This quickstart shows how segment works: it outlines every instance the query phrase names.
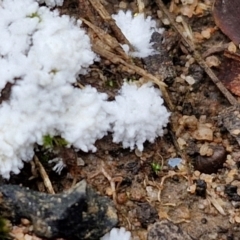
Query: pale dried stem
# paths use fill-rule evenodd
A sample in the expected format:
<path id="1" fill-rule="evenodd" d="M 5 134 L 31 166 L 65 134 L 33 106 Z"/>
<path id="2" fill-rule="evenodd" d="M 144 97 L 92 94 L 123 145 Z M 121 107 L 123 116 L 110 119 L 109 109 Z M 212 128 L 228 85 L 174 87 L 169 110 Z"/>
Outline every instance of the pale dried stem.
<path id="1" fill-rule="evenodd" d="M 129 59 L 128 55 L 124 52 L 118 41 L 113 37 L 104 31 L 100 28 L 94 25 L 90 22 L 85 19 L 81 19 L 86 25 L 92 29 L 94 33 L 98 36 L 100 40 L 108 46 L 108 48 L 109 52 L 111 49 L 116 50 L 121 56 L 122 57 L 127 60 Z M 94 43 L 97 39 L 95 37 L 92 42 L 94 45 Z M 104 44 L 102 44 L 101 47 L 107 48 L 106 46 L 104 47 Z"/>
<path id="2" fill-rule="evenodd" d="M 94 9 L 98 12 L 102 19 L 109 24 L 119 42 L 122 44 L 127 44 L 130 48 L 131 51 L 134 51 L 134 49 L 128 40 L 121 31 L 119 27 L 117 26 L 115 21 L 107 11 L 104 7 L 99 1 L 100 0 L 89 0 L 89 1 L 92 5 Z"/>
<path id="3" fill-rule="evenodd" d="M 218 212 L 224 216 L 226 215 L 225 211 L 224 210 L 217 200 L 213 193 L 211 191 L 207 190 L 207 194 L 208 194 L 207 198 L 212 205 L 216 208 Z"/>
<path id="4" fill-rule="evenodd" d="M 143 13 L 145 8 L 145 5 L 143 0 L 137 0 L 138 9 L 139 13 Z"/>
<path id="5" fill-rule="evenodd" d="M 36 155 L 34 155 L 34 161 L 36 165 L 43 180 L 43 181 L 48 193 L 53 194 L 55 194 L 53 187 L 49 178 L 43 166 Z"/>

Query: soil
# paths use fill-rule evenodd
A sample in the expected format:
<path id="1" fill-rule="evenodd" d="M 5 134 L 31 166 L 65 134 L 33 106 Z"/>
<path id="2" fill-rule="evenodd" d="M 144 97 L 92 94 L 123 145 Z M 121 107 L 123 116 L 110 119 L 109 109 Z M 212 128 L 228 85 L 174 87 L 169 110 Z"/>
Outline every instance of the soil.
<path id="1" fill-rule="evenodd" d="M 138 65 L 154 75 L 168 73 L 164 81 L 168 85 L 167 90 L 174 107 L 169 125 L 164 136 L 157 139 L 154 144 L 146 143 L 143 152 L 124 150 L 121 145 L 112 143 L 111 134 L 96 142 L 97 152 L 93 153 L 78 152 L 77 156 L 80 163 L 69 161 L 65 153 L 65 161 L 67 166 L 60 175 L 51 170 L 52 166 L 42 159 L 51 159 L 51 154 L 41 151 L 38 156 L 48 174 L 50 180 L 56 193 L 70 188 L 74 182 L 84 179 L 100 193 L 114 199 L 119 218 L 119 227 L 124 227 L 132 232 L 132 239 L 146 240 L 149 227 L 157 221 L 167 219 L 177 224 L 180 228 L 194 239 L 206 240 L 211 239 L 225 240 L 229 239 L 240 240 L 240 231 L 239 188 L 239 145 L 235 137 L 228 132 L 228 127 L 219 121 L 219 113 L 231 106 L 231 105 L 194 58 L 188 51 L 181 38 L 171 24 L 165 25 L 165 17 L 163 13 L 158 7 L 155 1 L 145 0 L 145 13 L 158 21 L 159 26 L 165 27 L 166 42 L 159 42 L 163 50 L 162 59 L 146 59 L 135 61 Z M 174 20 L 178 16 L 182 16 L 187 26 L 191 29 L 192 41 L 202 56 L 215 46 L 226 46 L 231 41 L 217 29 L 212 16 L 212 0 L 197 0 L 198 10 L 191 10 L 191 3 L 187 12 L 193 12 L 193 16 L 185 16 L 180 10 L 183 5 L 177 1 L 164 1 L 168 9 L 175 2 L 172 14 Z M 140 79 L 139 75 L 126 72 L 118 64 L 114 64 L 102 57 L 101 61 L 91 66 L 91 70 L 86 76 L 79 76 L 79 81 L 83 86 L 89 84 L 108 94 L 113 99 L 124 79 Z M 9 184 L 20 184 L 35 190 L 46 191 L 39 174 L 32 178 L 32 166 L 28 162 L 19 175 L 11 177 Z M 121 9 L 129 9 L 136 13 L 138 9 L 137 1 L 102 0 L 101 1 L 111 15 Z M 65 0 L 60 12 L 79 18 L 79 6 L 77 0 Z M 175 167 L 169 166 L 168 161 L 173 158 L 180 158 L 182 163 Z M 225 47 L 221 51 L 211 52 L 211 56 L 217 57 L 221 63 Z M 205 38 L 202 30 L 212 29 L 210 36 Z M 220 66 L 216 66 L 211 69 L 217 74 Z M 220 115 L 224 122 L 226 115 Z M 79 1 L 85 6 L 87 1 Z M 158 165 L 159 169 L 154 168 L 153 164 Z"/>

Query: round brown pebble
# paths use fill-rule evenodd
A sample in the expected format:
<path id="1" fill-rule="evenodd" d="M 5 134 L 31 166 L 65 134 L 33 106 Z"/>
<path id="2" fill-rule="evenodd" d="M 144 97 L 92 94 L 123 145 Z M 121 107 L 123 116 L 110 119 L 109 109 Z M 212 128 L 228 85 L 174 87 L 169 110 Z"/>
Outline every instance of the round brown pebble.
<path id="1" fill-rule="evenodd" d="M 199 171 L 202 173 L 210 174 L 215 173 L 219 170 L 218 169 L 222 168 L 224 163 L 226 160 L 227 154 L 225 149 L 222 145 L 218 145 L 216 146 L 210 146 L 213 150 L 213 155 L 209 157 L 198 155 L 193 162 L 194 168 L 194 169 Z"/>
<path id="2" fill-rule="evenodd" d="M 120 204 L 124 204 L 128 199 L 127 195 L 124 191 L 123 193 L 118 193 L 117 196 L 117 202 Z"/>
<path id="3" fill-rule="evenodd" d="M 21 224 L 25 226 L 26 226 L 30 225 L 30 221 L 28 219 L 24 218 L 21 219 Z"/>

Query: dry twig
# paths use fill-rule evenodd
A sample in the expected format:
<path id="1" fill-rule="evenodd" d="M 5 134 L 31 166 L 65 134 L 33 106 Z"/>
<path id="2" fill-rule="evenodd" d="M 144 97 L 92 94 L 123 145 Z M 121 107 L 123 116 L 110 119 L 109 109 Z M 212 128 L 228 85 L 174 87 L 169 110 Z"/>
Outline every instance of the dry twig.
<path id="1" fill-rule="evenodd" d="M 216 208 L 218 212 L 224 216 L 226 215 L 225 211 L 224 210 L 217 200 L 215 196 L 211 191 L 207 190 L 207 198 L 212 205 Z"/>
<path id="2" fill-rule="evenodd" d="M 118 41 L 113 37 L 104 31 L 100 28 L 96 26 L 90 22 L 84 19 L 81 19 L 87 26 L 91 28 L 101 41 L 101 42 L 106 44 L 105 48 L 109 47 L 108 48 L 109 51 L 114 50 L 120 54 L 122 58 L 126 59 L 124 60 L 129 60 L 129 59 L 128 55 L 124 52 Z M 92 39 L 92 43 L 94 40 L 98 41 L 96 40 L 98 39 Z"/>
<path id="3" fill-rule="evenodd" d="M 43 180 L 43 181 L 48 193 L 52 194 L 56 194 L 55 193 L 50 180 L 44 168 L 36 155 L 34 155 L 34 161 L 36 165 L 38 168 L 40 174 Z"/>
<path id="4" fill-rule="evenodd" d="M 99 0 L 89 0 L 92 5 L 92 6 L 99 14 L 104 21 L 107 22 L 113 31 L 118 41 L 122 44 L 127 44 L 130 48 L 131 52 L 132 51 L 134 50 L 131 44 L 130 43 L 121 31 L 119 27 L 117 26 L 115 21 L 110 15 L 104 7 L 100 2 Z"/>

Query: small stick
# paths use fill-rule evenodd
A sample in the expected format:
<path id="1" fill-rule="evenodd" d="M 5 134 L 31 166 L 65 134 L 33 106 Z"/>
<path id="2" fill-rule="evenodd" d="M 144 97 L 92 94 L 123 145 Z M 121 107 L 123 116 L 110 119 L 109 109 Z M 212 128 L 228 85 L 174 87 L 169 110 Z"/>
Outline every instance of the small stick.
<path id="1" fill-rule="evenodd" d="M 117 51 L 121 56 L 123 58 L 127 60 L 129 60 L 129 58 L 127 54 L 125 53 L 117 40 L 109 34 L 105 32 L 105 31 L 98 27 L 93 24 L 85 19 L 81 18 L 82 21 L 89 27 L 90 27 L 99 38 L 99 39 L 112 49 Z"/>
<path id="2" fill-rule="evenodd" d="M 138 9 L 139 13 L 143 13 L 145 8 L 145 4 L 144 4 L 143 0 L 137 0 Z"/>
<path id="3" fill-rule="evenodd" d="M 128 40 L 117 25 L 115 21 L 111 16 L 100 2 L 99 0 L 89 0 L 89 1 L 92 5 L 95 10 L 96 10 L 103 20 L 109 24 L 113 32 L 114 32 L 117 39 L 121 44 L 127 44 L 130 48 L 131 51 L 134 51 L 134 49 Z"/>
<path id="4" fill-rule="evenodd" d="M 50 180 L 43 166 L 36 155 L 34 155 L 34 161 L 36 165 L 38 168 L 40 174 L 43 180 L 43 181 L 48 193 L 52 194 L 56 194 L 55 193 Z"/>

